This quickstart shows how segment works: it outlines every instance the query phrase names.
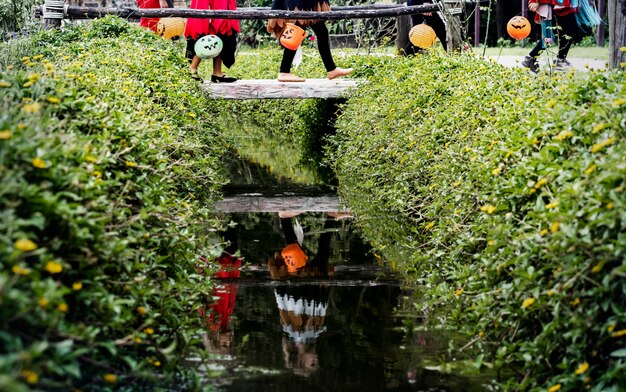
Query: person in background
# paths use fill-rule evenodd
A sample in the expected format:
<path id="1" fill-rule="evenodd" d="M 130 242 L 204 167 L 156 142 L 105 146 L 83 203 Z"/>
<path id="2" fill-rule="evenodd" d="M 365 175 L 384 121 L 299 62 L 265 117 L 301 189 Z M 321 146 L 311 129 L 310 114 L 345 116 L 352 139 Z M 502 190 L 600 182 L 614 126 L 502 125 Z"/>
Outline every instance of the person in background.
<path id="1" fill-rule="evenodd" d="M 287 21 L 283 19 L 270 19 L 267 25 L 267 31 L 278 38 L 287 22 L 292 22 L 303 28 L 307 27 L 311 27 L 317 38 L 317 44 L 319 52 L 327 72 L 328 79 L 333 79 L 348 75 L 354 71 L 350 68 L 346 69 L 337 67 L 332 56 L 330 45 L 329 31 L 324 21 L 314 20 L 307 20 Z M 331 10 L 330 5 L 328 0 L 272 0 L 272 10 L 309 11 L 326 12 Z M 277 81 L 284 82 L 303 82 L 306 80 L 291 73 L 291 68 L 297 51 L 285 48 L 283 54 Z"/>
<path id="2" fill-rule="evenodd" d="M 601 19 L 595 7 L 593 0 L 550 0 L 555 23 L 554 32 L 552 36 L 548 33 L 544 33 L 542 28 L 542 37 L 536 44 L 528 55 L 527 54 L 521 64 L 535 74 L 539 71 L 539 64 L 538 59 L 548 43 L 546 39 L 551 40 L 555 35 L 558 42 L 558 48 L 557 57 L 554 62 L 553 67 L 554 71 L 564 71 L 572 68 L 572 64 L 567 59 L 568 54 L 572 44 L 579 42 L 587 35 L 591 34 L 591 27 L 601 23 Z M 541 21 L 540 8 L 543 0 L 529 0 L 529 10 L 536 13 L 535 21 Z"/>
<path id="3" fill-rule="evenodd" d="M 218 83 L 231 83 L 236 81 L 236 78 L 226 76 L 222 69 L 222 65 L 230 68 L 235 62 L 235 56 L 237 40 L 237 35 L 240 31 L 240 24 L 238 20 L 234 19 L 218 19 L 196 18 L 188 18 L 186 24 L 184 34 L 187 40 L 186 52 L 186 56 L 190 63 L 189 70 L 194 78 L 200 79 L 197 71 L 202 59 L 195 54 L 195 44 L 200 37 L 207 35 L 216 35 L 223 41 L 223 48 L 220 54 L 212 59 L 213 66 L 211 82 Z M 192 0 L 190 8 L 204 10 L 237 10 L 236 0 Z"/>
<path id="4" fill-rule="evenodd" d="M 445 51 L 447 51 L 447 46 L 446 25 L 439 12 L 428 12 L 430 13 L 417 14 L 411 15 L 412 26 L 415 26 L 424 23 L 433 28 L 435 32 Z M 403 55 L 412 55 L 423 52 L 423 49 L 415 46 L 410 42 L 404 49 Z M 432 4 L 430 1 L 418 0 L 407 0 L 407 6 L 417 6 L 421 5 Z"/>
<path id="5" fill-rule="evenodd" d="M 137 0 L 137 4 L 139 8 L 145 9 L 166 8 L 170 8 L 172 7 L 167 0 Z M 140 18 L 140 26 L 147 28 L 151 30 L 156 33 L 157 31 L 157 25 L 160 18 Z"/>

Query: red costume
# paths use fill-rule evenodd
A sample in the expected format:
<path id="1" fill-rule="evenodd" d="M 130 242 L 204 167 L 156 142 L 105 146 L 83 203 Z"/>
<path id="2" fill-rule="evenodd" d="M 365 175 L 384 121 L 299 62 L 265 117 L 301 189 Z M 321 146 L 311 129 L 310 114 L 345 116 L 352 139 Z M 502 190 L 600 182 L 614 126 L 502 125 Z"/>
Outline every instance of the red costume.
<path id="1" fill-rule="evenodd" d="M 153 30 L 156 34 L 157 30 L 157 25 L 160 19 L 161 18 L 140 18 L 140 26 Z M 150 8 L 161 8 L 159 0 L 137 0 L 138 7 L 143 9 Z"/>
<path id="2" fill-rule="evenodd" d="M 234 19 L 218 19 L 196 18 L 188 18 L 185 29 L 184 35 L 188 38 L 198 39 L 199 37 L 210 34 L 213 35 L 222 35 L 227 36 L 233 34 L 233 32 L 240 32 L 240 24 L 238 20 Z M 236 0 L 191 0 L 190 9 L 209 10 L 207 9 L 218 10 L 237 10 Z"/>

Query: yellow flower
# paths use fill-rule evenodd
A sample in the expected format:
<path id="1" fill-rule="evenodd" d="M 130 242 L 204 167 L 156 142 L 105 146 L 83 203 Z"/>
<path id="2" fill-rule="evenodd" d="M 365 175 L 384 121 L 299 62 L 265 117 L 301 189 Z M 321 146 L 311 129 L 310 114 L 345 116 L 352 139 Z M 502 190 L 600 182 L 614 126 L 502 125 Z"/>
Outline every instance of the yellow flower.
<path id="1" fill-rule="evenodd" d="M 569 303 L 573 306 L 576 306 L 580 304 L 580 302 L 581 302 L 579 298 L 577 298 L 575 299 Z"/>
<path id="2" fill-rule="evenodd" d="M 480 210 L 489 214 L 492 214 L 496 209 L 496 207 L 492 205 L 485 205 L 480 207 Z"/>
<path id="3" fill-rule="evenodd" d="M 596 165 L 594 165 L 596 164 L 592 165 L 584 171 L 585 176 L 586 175 L 589 175 L 595 171 L 596 169 Z"/>
<path id="4" fill-rule="evenodd" d="M 39 378 L 38 374 L 33 371 L 26 369 L 25 369 L 21 371 L 21 376 L 27 383 L 32 385 L 37 383 Z"/>
<path id="5" fill-rule="evenodd" d="M 615 330 L 616 324 L 612 324 L 607 327 L 607 331 L 610 333 L 613 332 L 614 328 Z"/>
<path id="6" fill-rule="evenodd" d="M 535 185 L 536 190 L 537 189 L 542 186 L 546 184 L 547 184 L 548 180 L 545 178 L 541 178 L 540 181 L 539 179 Z"/>
<path id="7" fill-rule="evenodd" d="M 0 80 L 0 88 L 4 88 L 9 87 L 12 85 L 8 82 L 3 80 Z"/>
<path id="8" fill-rule="evenodd" d="M 501 172 L 501 168 L 498 167 L 498 168 L 493 169 L 492 171 L 492 175 L 499 175 Z"/>
<path id="9" fill-rule="evenodd" d="M 126 166 L 131 167 L 135 167 L 138 165 L 134 162 L 130 161 L 125 161 Z"/>
<path id="10" fill-rule="evenodd" d="M 554 233 L 558 232 L 560 227 L 560 222 L 554 222 L 551 226 L 551 232 Z"/>
<path id="11" fill-rule="evenodd" d="M 614 204 L 612 202 L 608 202 L 606 206 L 607 209 L 610 210 L 614 208 Z"/>
<path id="12" fill-rule="evenodd" d="M 556 105 L 557 101 L 556 99 L 552 99 L 548 101 L 545 105 L 546 108 L 552 108 Z"/>
<path id="13" fill-rule="evenodd" d="M 143 306 L 140 306 L 136 308 L 137 313 L 141 314 L 139 315 L 144 315 L 148 313 L 147 309 Z"/>
<path id="14" fill-rule="evenodd" d="M 39 54 L 34 56 L 33 55 L 33 60 L 39 60 L 43 58 L 44 56 L 43 54 Z"/>
<path id="15" fill-rule="evenodd" d="M 91 155 L 87 155 L 85 158 L 85 160 L 92 163 L 96 163 L 97 162 L 97 158 Z"/>
<path id="16" fill-rule="evenodd" d="M 109 373 L 108 373 L 104 375 L 104 381 L 111 384 L 115 384 L 117 381 L 117 376 L 113 374 Z"/>
<path id="17" fill-rule="evenodd" d="M 608 146 L 612 144 L 616 141 L 616 137 L 612 137 L 607 139 L 593 145 L 591 149 L 591 153 L 595 153 Z"/>
<path id="18" fill-rule="evenodd" d="M 430 230 L 435 224 L 434 220 L 433 222 L 429 222 L 425 227 L 425 230 Z"/>
<path id="19" fill-rule="evenodd" d="M 601 262 L 600 262 L 593 267 L 592 270 L 593 273 L 597 273 L 601 271 L 605 262 L 603 261 Z"/>
<path id="20" fill-rule="evenodd" d="M 596 124 L 592 130 L 592 133 L 596 134 L 604 129 L 609 125 L 601 121 L 601 123 Z"/>
<path id="21" fill-rule="evenodd" d="M 529 307 L 535 303 L 535 298 L 531 297 L 530 298 L 526 298 L 523 302 L 521 306 L 524 310 L 525 309 Z"/>
<path id="22" fill-rule="evenodd" d="M 57 97 L 53 96 L 49 96 L 51 97 L 47 97 L 47 101 L 50 103 L 57 104 L 61 102 L 61 99 Z"/>
<path id="23" fill-rule="evenodd" d="M 543 229 L 538 233 L 542 236 L 544 236 L 548 234 L 548 230 L 544 228 L 545 229 Z"/>
<path id="24" fill-rule="evenodd" d="M 555 200 L 555 201 L 548 204 L 546 206 L 547 209 L 552 209 L 558 207 L 559 203 L 558 200 Z"/>
<path id="25" fill-rule="evenodd" d="M 556 392 L 560 390 L 562 386 L 561 384 L 556 384 L 548 388 L 548 392 Z"/>
<path id="26" fill-rule="evenodd" d="M 147 327 L 149 328 L 145 328 L 144 331 L 146 334 L 151 335 L 155 332 L 154 331 L 153 328 Z"/>
<path id="27" fill-rule="evenodd" d="M 495 241 L 493 240 L 488 240 L 488 245 L 491 246 L 495 245 Z"/>
<path id="28" fill-rule="evenodd" d="M 570 138 L 574 135 L 573 134 L 571 130 L 566 130 L 568 131 L 563 131 L 558 134 L 555 138 L 558 141 L 562 141 L 566 139 Z"/>
<path id="29" fill-rule="evenodd" d="M 100 171 L 94 170 L 92 173 L 93 176 L 97 178 L 101 178 L 102 174 Z"/>
<path id="30" fill-rule="evenodd" d="M 38 305 L 42 308 L 46 308 L 48 306 L 49 302 L 46 298 L 40 298 L 38 301 Z"/>
<path id="31" fill-rule="evenodd" d="M 536 188 L 532 188 L 529 190 L 529 194 L 534 194 L 536 192 Z"/>
<path id="32" fill-rule="evenodd" d="M 15 248 L 23 252 L 28 252 L 37 249 L 37 245 L 32 241 L 28 239 L 20 239 L 14 242 L 14 244 Z"/>
<path id="33" fill-rule="evenodd" d="M 18 265 L 14 265 L 12 268 L 12 272 L 18 275 L 22 275 L 25 276 L 30 274 L 31 272 L 31 270 L 27 268 L 24 268 Z"/>
<path id="34" fill-rule="evenodd" d="M 79 282 L 74 282 L 72 285 L 72 290 L 77 291 L 81 290 L 83 287 L 83 286 L 82 282 L 78 281 Z"/>
<path id="35" fill-rule="evenodd" d="M 29 81 L 34 82 L 38 81 L 41 77 L 42 76 L 38 73 L 31 73 L 27 75 L 26 78 Z"/>
<path id="36" fill-rule="evenodd" d="M 6 140 L 12 137 L 12 131 L 8 130 L 2 130 L 4 131 L 0 131 L 0 140 Z"/>
<path id="37" fill-rule="evenodd" d="M 556 291 L 552 289 L 550 289 L 547 293 L 547 295 L 551 297 L 552 296 L 556 294 Z"/>
<path id="38" fill-rule="evenodd" d="M 34 157 L 31 162 L 34 167 L 41 169 L 43 169 L 47 167 L 45 161 L 38 157 Z"/>
<path id="39" fill-rule="evenodd" d="M 575 374 L 578 375 L 584 374 L 588 369 L 589 368 L 589 364 L 587 362 L 583 362 L 583 363 L 579 365 L 577 369 L 575 370 Z"/>
<path id="40" fill-rule="evenodd" d="M 51 274 L 56 274 L 62 272 L 63 268 L 61 264 L 59 262 L 55 261 L 50 261 L 48 262 L 47 262 L 44 268 L 47 271 Z"/>
<path id="41" fill-rule="evenodd" d="M 62 313 L 67 313 L 69 308 L 68 309 L 68 305 L 65 303 L 59 303 L 61 304 L 57 305 L 57 310 Z"/>
<path id="42" fill-rule="evenodd" d="M 458 297 L 464 292 L 463 288 L 460 288 L 456 290 L 454 294 L 454 295 Z"/>
<path id="43" fill-rule="evenodd" d="M 23 106 L 22 110 L 27 113 L 35 113 L 39 111 L 41 107 L 41 105 L 37 102 L 35 102 L 31 104 L 27 104 Z"/>
<path id="44" fill-rule="evenodd" d="M 612 333 L 611 336 L 614 337 L 620 337 L 624 335 L 626 335 L 626 329 L 624 329 Z"/>
<path id="45" fill-rule="evenodd" d="M 622 98 L 624 97 L 620 98 L 619 98 L 612 102 L 614 107 L 618 107 L 623 105 L 626 104 L 626 98 Z"/>
<path id="46" fill-rule="evenodd" d="M 160 367 L 161 365 L 160 361 L 156 360 L 153 362 L 153 365 L 156 367 Z"/>

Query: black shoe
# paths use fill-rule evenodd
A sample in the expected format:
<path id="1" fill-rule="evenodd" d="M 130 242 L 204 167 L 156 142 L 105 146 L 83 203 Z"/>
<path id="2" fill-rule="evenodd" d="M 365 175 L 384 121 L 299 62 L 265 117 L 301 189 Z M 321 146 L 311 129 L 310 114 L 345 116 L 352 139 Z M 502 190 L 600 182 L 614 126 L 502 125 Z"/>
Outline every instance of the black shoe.
<path id="1" fill-rule="evenodd" d="M 198 81 L 202 81 L 202 79 L 197 72 L 195 73 L 191 73 L 192 80 L 193 79 Z"/>
<path id="2" fill-rule="evenodd" d="M 226 75 L 220 76 L 212 75 L 211 78 L 211 82 L 216 83 L 232 83 L 238 80 L 237 78 L 231 77 L 227 77 Z"/>
<path id="3" fill-rule="evenodd" d="M 526 55 L 521 63 L 524 67 L 528 68 L 531 72 L 536 73 L 538 73 L 539 69 L 539 65 L 537 60 L 538 59 L 529 55 Z"/>

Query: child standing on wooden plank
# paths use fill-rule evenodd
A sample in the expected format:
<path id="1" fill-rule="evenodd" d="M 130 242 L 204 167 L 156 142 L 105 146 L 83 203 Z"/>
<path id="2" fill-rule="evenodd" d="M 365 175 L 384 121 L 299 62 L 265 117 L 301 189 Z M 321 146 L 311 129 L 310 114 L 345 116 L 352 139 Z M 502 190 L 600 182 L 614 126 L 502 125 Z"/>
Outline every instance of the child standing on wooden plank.
<path id="1" fill-rule="evenodd" d="M 197 73 L 197 69 L 202 59 L 195 54 L 195 45 L 198 39 L 206 35 L 216 35 L 223 41 L 223 48 L 220 54 L 213 58 L 213 69 L 211 81 L 217 83 L 227 83 L 236 82 L 236 78 L 226 76 L 222 69 L 222 64 L 229 69 L 235 62 L 235 56 L 237 35 L 240 31 L 240 25 L 238 20 L 234 19 L 218 19 L 196 18 L 188 18 L 185 29 L 184 35 L 187 39 L 186 56 L 190 62 L 190 71 L 195 78 L 199 79 Z M 206 10 L 210 9 L 215 10 L 237 10 L 236 0 L 192 0 L 190 8 Z"/>
<path id="2" fill-rule="evenodd" d="M 318 50 L 327 71 L 328 79 L 334 79 L 338 77 L 349 75 L 353 70 L 350 68 L 346 69 L 337 67 L 333 59 L 330 47 L 329 33 L 324 21 L 314 20 L 303 20 L 289 21 L 282 19 L 270 19 L 267 25 L 267 31 L 279 37 L 287 22 L 295 23 L 298 27 L 311 27 L 315 34 L 317 39 Z M 278 10 L 303 11 L 309 11 L 326 12 L 330 11 L 330 5 L 328 0 L 273 0 L 271 9 Z M 291 67 L 297 51 L 285 48 L 283 54 L 278 77 L 278 81 L 283 82 L 303 82 L 306 80 L 291 73 Z"/>

